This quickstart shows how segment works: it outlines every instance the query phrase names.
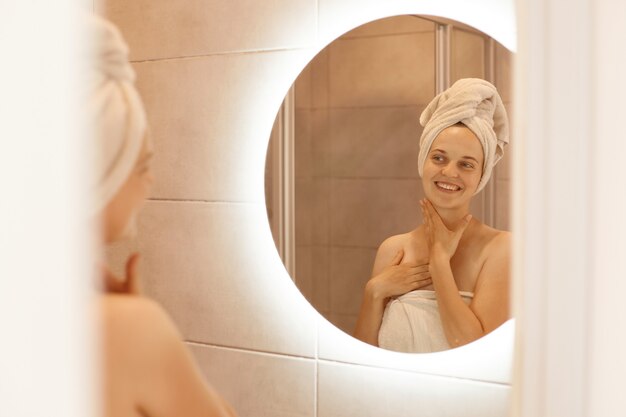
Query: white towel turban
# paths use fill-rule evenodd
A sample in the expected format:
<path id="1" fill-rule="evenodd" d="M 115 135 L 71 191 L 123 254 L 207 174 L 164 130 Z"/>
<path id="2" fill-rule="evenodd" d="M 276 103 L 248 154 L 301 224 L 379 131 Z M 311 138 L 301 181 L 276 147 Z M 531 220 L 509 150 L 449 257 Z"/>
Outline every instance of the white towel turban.
<path id="1" fill-rule="evenodd" d="M 95 138 L 95 170 L 92 187 L 93 195 L 91 213 L 95 214 L 102 210 L 126 181 L 135 165 L 144 139 L 146 127 L 146 117 L 142 102 L 134 85 L 135 73 L 128 60 L 128 48 L 117 28 L 102 18 L 95 16 L 89 16 L 88 31 L 92 41 L 87 89 L 87 118 L 88 128 Z"/>
<path id="2" fill-rule="evenodd" d="M 418 159 L 418 172 L 422 177 L 424 164 L 433 142 L 442 130 L 455 124 L 461 122 L 473 132 L 481 143 L 484 154 L 484 159 L 482 176 L 476 192 L 480 192 L 490 179 L 493 168 L 502 156 L 504 147 L 509 141 L 508 117 L 500 96 L 493 84 L 481 79 L 470 78 L 457 80 L 451 87 L 434 98 L 420 116 L 420 124 L 424 127 L 420 140 L 420 151 Z"/>

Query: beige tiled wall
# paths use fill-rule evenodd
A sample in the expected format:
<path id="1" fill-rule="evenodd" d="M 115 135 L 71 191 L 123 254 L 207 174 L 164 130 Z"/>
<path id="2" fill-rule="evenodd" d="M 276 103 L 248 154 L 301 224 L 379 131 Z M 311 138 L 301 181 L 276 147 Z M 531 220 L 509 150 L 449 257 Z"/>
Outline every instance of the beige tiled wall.
<path id="1" fill-rule="evenodd" d="M 318 331 L 325 323 L 304 299 L 283 268 L 273 244 L 264 204 L 264 155 L 275 114 L 289 86 L 322 41 L 342 27 L 341 16 L 364 23 L 373 9 L 345 8 L 342 2 L 321 0 L 227 1 L 104 0 L 97 10 L 117 23 L 129 42 L 156 149 L 154 192 L 140 219 L 138 240 L 127 246 L 139 248 L 143 255 L 143 274 L 147 293 L 162 303 L 175 320 L 208 380 L 230 401 L 242 417 L 284 416 L 333 417 L 347 415 L 412 416 L 419 410 L 421 415 L 455 415 L 460 409 L 457 401 L 489 397 L 489 401 L 480 401 L 474 409 L 466 408 L 465 416 L 499 416 L 505 413 L 508 386 L 482 382 L 490 376 L 477 372 L 467 379 L 376 369 L 344 359 L 352 365 L 339 365 L 330 350 L 322 360 L 318 353 L 319 345 L 360 349 L 360 344 L 347 336 Z M 344 253 L 315 246 L 301 268 L 324 264 L 321 274 L 308 284 L 317 304 L 328 309 L 345 301 L 330 296 L 329 288 L 333 270 L 348 275 L 334 259 L 367 257 L 367 248 L 349 249 Z M 313 136 L 324 137 L 328 119 L 383 117 L 399 117 L 385 109 L 373 116 L 368 109 L 342 109 L 339 113 L 324 109 L 313 111 L 305 124 Z M 330 102 L 348 106 L 359 100 L 381 92 L 356 79 L 352 88 L 332 97 L 314 88 L 304 103 L 314 110 L 321 103 Z M 342 236 L 330 234 L 320 214 L 330 206 L 313 207 L 311 217 L 320 221 L 306 233 L 311 242 L 329 242 Z M 402 103 L 386 102 L 403 110 L 413 105 L 417 114 L 428 93 L 415 86 L 407 86 Z M 321 154 L 320 162 L 301 169 L 315 173 L 329 172 L 334 165 L 323 142 L 311 141 L 312 152 Z M 391 28 L 390 37 L 408 42 L 431 44 L 428 33 L 407 33 L 403 28 Z M 379 13 L 410 12 L 415 2 L 392 0 L 379 4 Z M 343 179 L 332 183 L 329 179 L 302 184 L 306 188 L 340 192 Z M 330 83 L 323 72 L 311 73 L 310 85 Z M 416 56 L 400 56 L 391 44 L 388 55 L 418 65 Z M 410 178 L 396 181 L 395 187 L 404 194 L 412 188 Z M 368 34 L 355 32 L 347 42 L 366 43 Z M 328 55 L 329 65 L 347 53 L 339 49 Z M 409 129 L 400 122 L 394 135 L 409 135 Z M 355 166 L 353 171 L 371 175 L 372 169 Z M 421 396 L 418 407 L 411 399 L 419 392 L 433 393 Z M 111 255 L 122 259 L 122 248 Z M 376 238 L 368 236 L 368 244 L 375 245 Z M 373 46 L 382 42 L 372 38 Z M 356 201 L 359 195 L 347 194 Z"/>
<path id="2" fill-rule="evenodd" d="M 322 51 L 305 69 L 295 83 L 296 108 L 295 145 L 296 167 L 296 187 L 295 191 L 297 264 L 296 283 L 313 305 L 335 325 L 348 333 L 353 332 L 365 282 L 369 279 L 377 248 L 386 237 L 412 230 L 418 223 L 418 201 L 422 193 L 416 165 L 420 127 L 418 122 L 419 114 L 434 95 L 434 24 L 430 21 L 412 16 L 398 16 L 379 20 L 350 31 Z M 326 296 L 313 298 L 313 291 Z M 322 253 L 326 263 L 316 260 Z"/>

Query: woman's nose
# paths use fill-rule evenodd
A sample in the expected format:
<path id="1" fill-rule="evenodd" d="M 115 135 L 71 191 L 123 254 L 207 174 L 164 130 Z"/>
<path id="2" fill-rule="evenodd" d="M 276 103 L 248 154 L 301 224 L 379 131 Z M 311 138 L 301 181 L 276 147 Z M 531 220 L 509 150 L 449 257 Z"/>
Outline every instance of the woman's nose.
<path id="1" fill-rule="evenodd" d="M 443 176 L 452 177 L 458 177 L 458 171 L 455 164 L 451 162 L 450 162 L 443 167 L 441 171 Z"/>

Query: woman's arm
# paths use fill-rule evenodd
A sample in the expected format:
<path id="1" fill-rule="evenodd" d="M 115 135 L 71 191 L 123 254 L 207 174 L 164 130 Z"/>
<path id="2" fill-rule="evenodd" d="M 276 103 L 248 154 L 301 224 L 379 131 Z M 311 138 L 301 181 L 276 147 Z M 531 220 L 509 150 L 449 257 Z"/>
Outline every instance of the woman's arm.
<path id="1" fill-rule="evenodd" d="M 430 247 L 430 269 L 437 298 L 443 329 L 449 344 L 452 348 L 472 342 L 493 330 L 505 321 L 508 316 L 508 293 L 510 248 L 508 233 L 502 233 L 492 241 L 486 249 L 487 257 L 478 277 L 473 300 L 469 306 L 462 300 L 451 269 L 450 261 L 455 252 L 461 236 L 469 223 L 469 217 L 452 231 L 447 229 L 432 206 L 427 202 L 424 207 Z"/>
<path id="2" fill-rule="evenodd" d="M 428 259 L 413 263 L 400 264 L 404 255 L 404 251 L 388 239 L 379 247 L 373 269 L 372 277 L 366 284 L 354 334 L 355 338 L 378 347 L 378 335 L 386 305 L 390 297 L 394 297 L 431 284 L 430 274 L 428 270 Z"/>

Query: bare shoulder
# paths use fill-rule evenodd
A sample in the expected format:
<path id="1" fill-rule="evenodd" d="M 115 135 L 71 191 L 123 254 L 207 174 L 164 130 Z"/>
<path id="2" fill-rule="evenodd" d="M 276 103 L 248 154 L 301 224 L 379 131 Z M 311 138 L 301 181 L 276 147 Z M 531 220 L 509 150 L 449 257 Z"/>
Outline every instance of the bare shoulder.
<path id="1" fill-rule="evenodd" d="M 512 236 L 511 232 L 494 229 L 492 229 L 492 233 L 490 238 L 485 248 L 485 249 L 488 254 L 500 257 L 509 257 L 511 252 L 511 244 Z"/>
<path id="2" fill-rule="evenodd" d="M 384 240 L 380 245 L 377 251 L 373 269 L 372 276 L 376 275 L 382 271 L 394 258 L 399 251 L 405 248 L 412 238 L 411 232 L 407 233 L 392 236 Z"/>
<path id="3" fill-rule="evenodd" d="M 169 341 L 177 343 L 180 338 L 174 324 L 165 310 L 156 302 L 146 297 L 133 295 L 111 294 L 101 296 L 100 305 L 100 312 L 103 322 L 104 329 L 108 336 L 113 338 L 122 337 L 137 344 Z M 130 342 L 125 345 L 131 346 Z"/>
<path id="4" fill-rule="evenodd" d="M 411 232 L 408 233 L 400 234 L 392 236 L 384 240 L 380 245 L 378 249 L 378 253 L 390 255 L 392 258 L 401 248 L 402 250 L 411 239 Z"/>

